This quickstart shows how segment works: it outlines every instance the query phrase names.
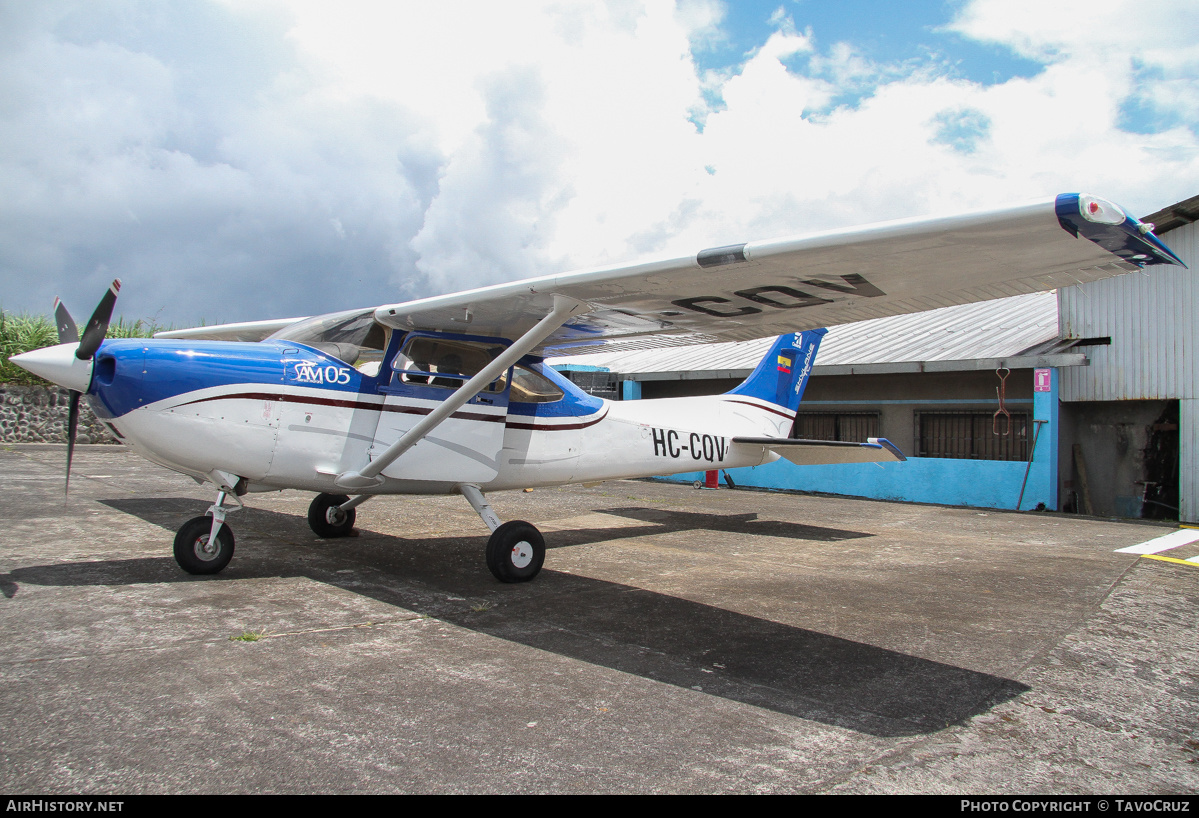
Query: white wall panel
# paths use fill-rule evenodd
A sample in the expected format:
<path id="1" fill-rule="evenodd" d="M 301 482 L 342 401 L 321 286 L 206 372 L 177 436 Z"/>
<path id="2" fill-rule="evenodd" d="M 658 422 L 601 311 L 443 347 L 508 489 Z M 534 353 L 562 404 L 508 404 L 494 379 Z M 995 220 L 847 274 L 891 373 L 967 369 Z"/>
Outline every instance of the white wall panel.
<path id="1" fill-rule="evenodd" d="M 1180 510 L 1180 522 L 1199 522 L 1199 400 L 1180 400 L 1180 483 L 1179 488 Z"/>
<path id="2" fill-rule="evenodd" d="M 1197 399 L 1195 384 L 1199 374 L 1199 357 L 1195 353 L 1195 328 L 1199 313 L 1199 289 L 1195 280 L 1199 272 L 1199 224 L 1190 224 L 1164 234 L 1162 238 L 1192 269 L 1159 265 L 1118 277 L 1059 290 L 1061 332 L 1064 337 L 1085 338 L 1111 336 L 1111 346 L 1094 346 L 1084 349 L 1091 361 L 1090 366 L 1062 369 L 1061 399 L 1065 401 L 1104 401 L 1177 398 Z"/>
<path id="3" fill-rule="evenodd" d="M 1116 278 L 1060 289 L 1059 296 L 1061 330 L 1064 337 L 1087 338 L 1111 336 L 1112 345 L 1086 347 L 1091 366 L 1061 369 L 1060 397 L 1064 401 L 1106 401 L 1152 399 L 1180 399 L 1180 520 L 1199 522 L 1199 389 L 1199 357 L 1195 337 L 1199 314 L 1199 223 L 1191 223 L 1162 235 L 1163 239 L 1191 269 L 1187 270 L 1172 266 L 1157 266 Z"/>

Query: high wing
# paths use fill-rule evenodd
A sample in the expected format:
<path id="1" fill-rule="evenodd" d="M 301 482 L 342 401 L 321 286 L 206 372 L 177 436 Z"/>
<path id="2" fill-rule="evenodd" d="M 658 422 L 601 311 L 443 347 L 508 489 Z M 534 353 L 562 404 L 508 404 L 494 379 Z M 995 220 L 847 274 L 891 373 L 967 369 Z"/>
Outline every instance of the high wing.
<path id="1" fill-rule="evenodd" d="M 545 356 L 726 341 L 737 341 L 1057 288 L 1116 275 L 1153 263 L 1183 264 L 1150 230 L 1116 204 L 1085 194 L 1063 194 L 1052 200 L 944 218 L 910 219 L 810 235 L 705 249 L 692 256 L 552 275 L 381 307 L 374 312 L 377 320 L 396 329 L 451 332 L 513 339 L 524 334 L 551 311 L 556 296 L 583 302 L 585 309 L 540 341 L 534 351 Z"/>
<path id="2" fill-rule="evenodd" d="M 276 332 L 306 318 L 287 318 L 206 326 L 177 330 L 171 330 L 155 333 L 154 338 L 255 342 L 263 340 Z"/>
<path id="3" fill-rule="evenodd" d="M 745 340 L 1052 289 L 1114 276 L 1154 263 L 1186 265 L 1143 224 L 1112 202 L 1086 194 L 1062 194 L 1051 200 L 949 217 L 908 219 L 808 235 L 711 248 L 683 257 L 571 272 L 379 307 L 374 312 L 377 321 L 396 329 L 446 332 L 514 339 L 525 334 L 553 310 L 556 297 L 580 303 L 574 315 L 531 349 L 545 356 Z M 289 318 L 158 332 L 160 338 L 257 341 L 303 319 Z"/>

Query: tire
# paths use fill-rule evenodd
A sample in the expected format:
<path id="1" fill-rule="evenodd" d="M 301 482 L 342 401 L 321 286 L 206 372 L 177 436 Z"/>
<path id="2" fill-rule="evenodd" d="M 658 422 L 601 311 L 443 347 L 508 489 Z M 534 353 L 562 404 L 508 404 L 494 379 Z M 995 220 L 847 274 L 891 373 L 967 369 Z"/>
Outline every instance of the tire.
<path id="1" fill-rule="evenodd" d="M 219 573 L 228 565 L 234 553 L 235 537 L 227 524 L 223 524 L 218 532 L 216 548 L 209 551 L 208 544 L 212 523 L 212 517 L 206 515 L 191 519 L 180 528 L 174 540 L 174 555 L 177 562 L 185 572 L 195 575 L 206 575 Z"/>
<path id="2" fill-rule="evenodd" d="M 535 526 L 523 521 L 510 521 L 502 525 L 494 531 L 488 541 L 486 552 L 488 568 L 499 581 L 507 583 L 526 582 L 535 578 L 542 568 L 545 556 L 544 538 Z"/>
<path id="3" fill-rule="evenodd" d="M 356 509 L 351 508 L 346 512 L 336 507 L 350 500 L 346 495 L 334 495 L 321 493 L 315 497 L 308 510 L 308 523 L 313 532 L 322 538 L 335 538 L 348 536 L 352 533 L 356 517 Z"/>

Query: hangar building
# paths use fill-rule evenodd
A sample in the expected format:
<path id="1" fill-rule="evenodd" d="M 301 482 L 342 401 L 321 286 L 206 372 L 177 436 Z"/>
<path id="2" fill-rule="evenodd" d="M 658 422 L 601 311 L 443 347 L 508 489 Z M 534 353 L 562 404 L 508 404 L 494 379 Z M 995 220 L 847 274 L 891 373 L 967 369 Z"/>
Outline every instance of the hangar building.
<path id="1" fill-rule="evenodd" d="M 1078 511 L 1108 516 L 1199 520 L 1199 396 L 1194 389 L 1199 363 L 1192 348 L 1199 293 L 1191 271 L 1158 265 L 1120 277 L 1059 290 L 832 327 L 823 342 L 792 434 L 809 439 L 863 441 L 868 437 L 887 437 L 910 457 L 902 464 L 853 464 L 802 468 L 785 461 L 729 472 L 737 485 L 980 507 Z M 721 393 L 749 375 L 771 342 L 761 341 L 560 358 L 550 362 L 595 394 L 630 399 Z M 1199 196 L 1148 215 L 1162 238 L 1193 270 L 1199 260 Z M 669 479 L 690 481 L 701 476 L 690 474 Z"/>

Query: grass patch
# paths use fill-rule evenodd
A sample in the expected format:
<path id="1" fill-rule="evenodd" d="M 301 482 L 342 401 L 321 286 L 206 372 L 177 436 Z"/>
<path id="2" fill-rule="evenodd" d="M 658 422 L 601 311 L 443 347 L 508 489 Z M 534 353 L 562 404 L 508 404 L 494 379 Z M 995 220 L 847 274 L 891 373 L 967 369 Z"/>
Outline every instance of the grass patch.
<path id="1" fill-rule="evenodd" d="M 13 314 L 0 310 L 0 383 L 48 386 L 46 381 L 9 362 L 9 357 L 36 349 L 58 344 L 57 328 L 52 318 L 43 315 Z M 157 332 L 169 329 L 154 322 L 141 320 L 129 321 L 119 316 L 116 321 L 110 323 L 106 337 L 111 339 L 126 338 L 148 338 Z M 87 324 L 84 317 L 80 330 Z"/>
<path id="2" fill-rule="evenodd" d="M 57 331 L 55 325 L 46 316 L 12 315 L 0 311 L 0 382 L 33 385 L 46 385 L 45 381 L 9 362 L 9 357 L 43 347 L 57 344 Z"/>

